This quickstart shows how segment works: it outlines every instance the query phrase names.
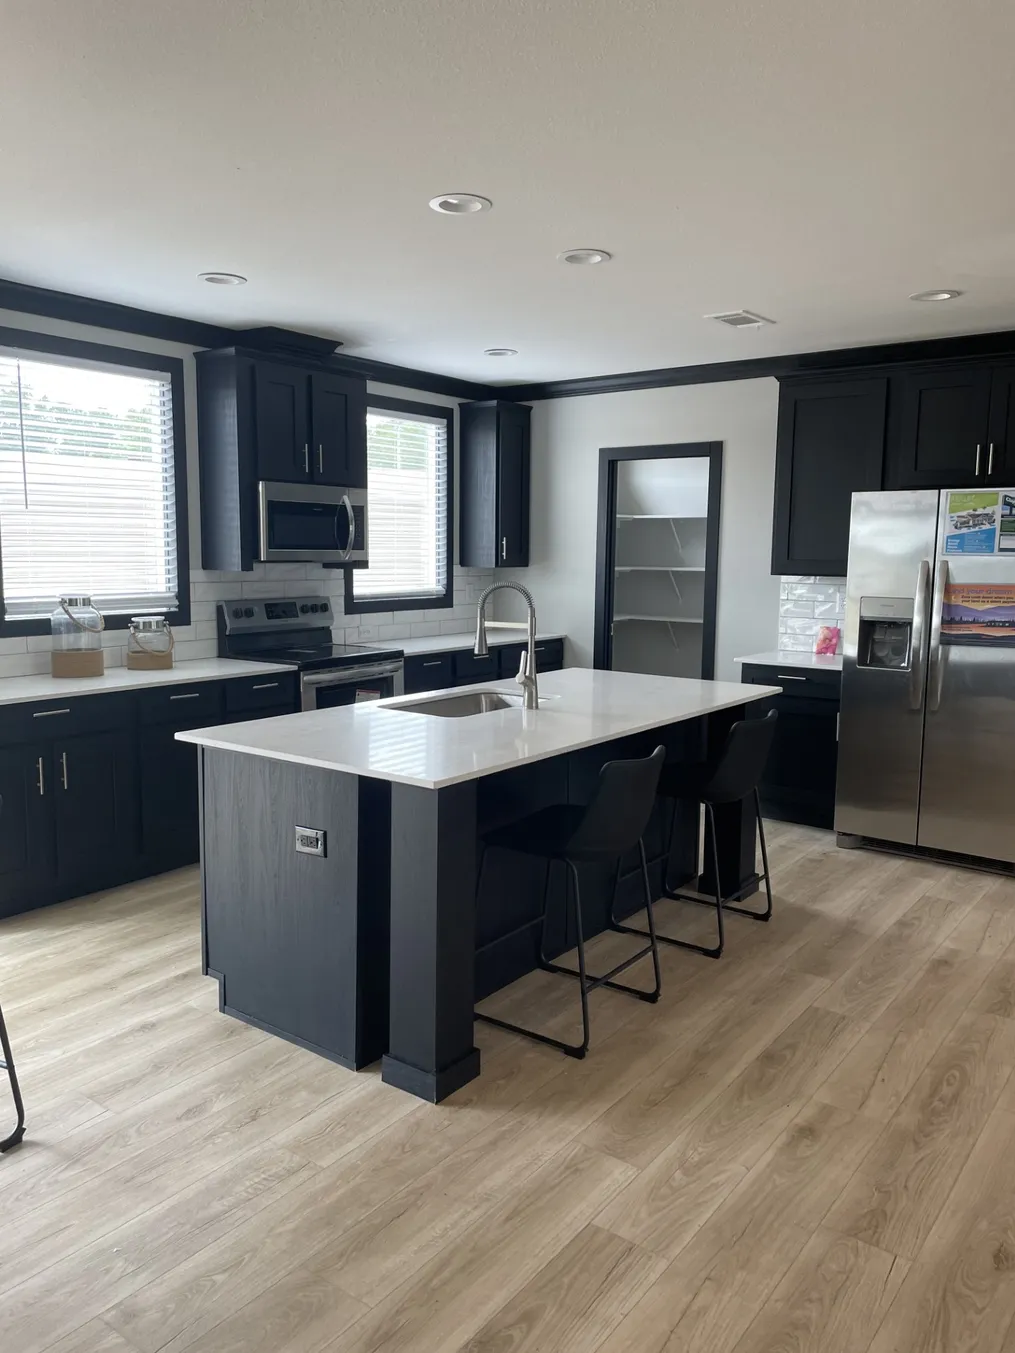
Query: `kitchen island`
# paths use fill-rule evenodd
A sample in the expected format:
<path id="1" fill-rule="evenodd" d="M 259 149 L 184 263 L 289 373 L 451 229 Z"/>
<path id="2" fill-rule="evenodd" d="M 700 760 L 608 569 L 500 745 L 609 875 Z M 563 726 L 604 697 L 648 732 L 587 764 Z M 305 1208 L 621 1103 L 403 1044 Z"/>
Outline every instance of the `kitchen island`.
<path id="1" fill-rule="evenodd" d="M 436 1103 L 479 1074 L 480 1056 L 473 1043 L 473 1003 L 537 965 L 543 876 L 540 862 L 512 854 L 488 865 L 480 898 L 475 896 L 480 835 L 554 802 L 587 803 L 605 760 L 647 754 L 661 742 L 673 759 L 697 760 L 721 743 L 731 722 L 778 688 L 568 668 L 541 677 L 539 709 L 521 709 L 516 685 L 503 682 L 179 733 L 200 748 L 202 896 L 204 969 L 219 978 L 221 1009 L 352 1067 L 362 1066 L 383 1054 L 382 1079 Z M 690 881 L 697 873 L 697 812 L 660 801 L 646 841 L 653 886 Z M 736 803 L 717 812 L 721 883 L 726 894 L 746 897 L 756 889 L 754 808 Z M 582 890 L 586 936 L 606 928 L 614 873 L 600 870 Z M 565 876 L 554 871 L 548 896 L 550 952 L 563 952 L 573 943 L 565 919 Z M 483 691 L 501 694 L 507 706 L 450 718 L 451 702 Z M 640 908 L 635 861 L 620 871 L 618 915 Z"/>

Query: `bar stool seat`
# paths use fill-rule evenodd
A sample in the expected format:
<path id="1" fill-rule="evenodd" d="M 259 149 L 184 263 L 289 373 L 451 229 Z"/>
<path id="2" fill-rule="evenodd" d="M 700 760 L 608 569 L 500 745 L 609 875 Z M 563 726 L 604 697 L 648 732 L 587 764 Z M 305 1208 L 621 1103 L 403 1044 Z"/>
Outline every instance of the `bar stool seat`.
<path id="1" fill-rule="evenodd" d="M 487 857 L 491 850 L 502 849 L 546 860 L 542 905 L 539 965 L 543 970 L 576 978 L 579 983 L 583 1032 L 582 1043 L 573 1044 L 475 1010 L 476 1019 L 554 1047 L 575 1058 L 585 1058 L 590 1040 L 588 993 L 602 985 L 649 1002 L 657 1002 L 662 987 L 652 908 L 652 898 L 642 837 L 652 810 L 666 750 L 661 746 L 648 758 L 607 763 L 601 770 L 596 793 L 588 806 L 554 804 L 484 835 L 477 884 L 477 902 L 480 896 Z M 615 895 L 623 858 L 637 846 L 648 927 L 648 944 L 597 977 L 587 973 L 581 909 L 580 863 L 601 862 L 615 865 L 613 889 Z M 546 956 L 547 895 L 553 862 L 564 862 L 572 882 L 572 899 L 578 961 L 577 969 L 551 962 Z M 654 985 L 650 991 L 614 981 L 619 974 L 649 955 L 653 961 Z"/>

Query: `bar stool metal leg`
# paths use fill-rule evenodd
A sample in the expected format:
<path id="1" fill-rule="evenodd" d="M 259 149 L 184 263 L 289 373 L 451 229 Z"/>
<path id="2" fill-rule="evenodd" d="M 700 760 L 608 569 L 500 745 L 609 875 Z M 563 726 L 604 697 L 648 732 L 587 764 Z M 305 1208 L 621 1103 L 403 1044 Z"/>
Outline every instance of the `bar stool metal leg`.
<path id="1" fill-rule="evenodd" d="M 0 1069 L 7 1070 L 17 1116 L 17 1124 L 13 1132 L 0 1142 L 0 1153 L 5 1152 L 22 1140 L 25 1130 L 25 1115 L 23 1102 L 17 1077 L 11 1048 L 2 1011 L 0 1009 L 0 1049 L 2 1053 L 0 1060 Z"/>

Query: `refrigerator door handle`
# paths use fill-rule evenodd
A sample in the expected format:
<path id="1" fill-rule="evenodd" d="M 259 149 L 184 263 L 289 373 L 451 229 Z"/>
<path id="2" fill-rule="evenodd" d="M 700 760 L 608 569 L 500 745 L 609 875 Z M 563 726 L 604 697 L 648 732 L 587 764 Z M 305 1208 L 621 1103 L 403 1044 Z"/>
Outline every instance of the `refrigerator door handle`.
<path id="1" fill-rule="evenodd" d="M 920 561 L 914 601 L 911 648 L 909 703 L 912 710 L 918 711 L 922 708 L 925 677 L 925 632 L 927 620 L 928 595 L 930 588 L 931 563 L 925 558 Z"/>
<path id="2" fill-rule="evenodd" d="M 929 651 L 928 707 L 932 713 L 940 708 L 943 678 L 943 660 L 941 650 L 941 628 L 942 612 L 945 592 L 948 582 L 948 562 L 943 558 L 938 561 L 932 606 Z"/>

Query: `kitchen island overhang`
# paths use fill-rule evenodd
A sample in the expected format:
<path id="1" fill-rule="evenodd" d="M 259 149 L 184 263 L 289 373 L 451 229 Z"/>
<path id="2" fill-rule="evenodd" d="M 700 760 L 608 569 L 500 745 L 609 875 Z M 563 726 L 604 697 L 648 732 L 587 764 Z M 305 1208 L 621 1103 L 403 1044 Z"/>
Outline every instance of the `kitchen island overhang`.
<path id="1" fill-rule="evenodd" d="M 456 719 L 403 708 L 426 703 L 409 697 L 180 733 L 200 748 L 203 968 L 220 981 L 220 1009 L 348 1065 L 359 1068 L 383 1054 L 383 1079 L 432 1101 L 441 1100 L 479 1073 L 479 1055 L 472 1042 L 473 1002 L 535 967 L 542 878 L 532 860 L 513 855 L 486 873 L 483 896 L 475 898 L 479 838 L 484 831 L 553 802 L 587 803 L 602 764 L 613 757 L 645 754 L 661 741 L 672 758 L 696 760 L 718 745 L 745 708 L 779 693 L 778 688 L 569 668 L 540 677 L 540 709 L 507 708 Z M 697 872 L 697 810 L 660 803 L 648 839 L 653 886 L 690 880 Z M 754 888 L 754 816 L 741 805 L 729 805 L 720 815 L 720 869 L 725 892 L 747 896 Z M 583 916 L 589 936 L 605 929 L 613 874 L 583 886 Z M 549 904 L 551 947 L 559 953 L 570 947 L 562 876 L 551 881 Z M 633 866 L 627 906 L 628 872 L 622 870 L 620 915 L 639 906 Z M 511 683 L 501 681 L 442 693 L 451 699 L 471 691 L 515 692 Z"/>

